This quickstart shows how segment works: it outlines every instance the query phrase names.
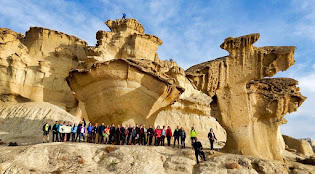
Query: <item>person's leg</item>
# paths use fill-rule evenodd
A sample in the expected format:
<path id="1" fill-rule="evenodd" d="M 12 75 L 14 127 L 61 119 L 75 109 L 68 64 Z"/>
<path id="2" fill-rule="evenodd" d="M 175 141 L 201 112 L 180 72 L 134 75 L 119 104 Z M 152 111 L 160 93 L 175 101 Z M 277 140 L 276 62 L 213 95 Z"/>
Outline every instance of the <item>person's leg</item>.
<path id="1" fill-rule="evenodd" d="M 177 137 L 178 149 L 179 147 L 179 136 L 177 136 Z"/>
<path id="2" fill-rule="evenodd" d="M 176 145 L 177 136 L 174 136 L 174 148 Z"/>
<path id="3" fill-rule="evenodd" d="M 210 141 L 210 150 L 213 150 L 213 142 L 215 141 L 211 140 Z"/>
<path id="4" fill-rule="evenodd" d="M 199 164 L 199 160 L 198 157 L 199 155 L 197 151 L 195 151 L 195 153 L 197 164 Z"/>
<path id="5" fill-rule="evenodd" d="M 43 144 L 45 141 L 45 137 L 46 139 L 45 133 L 43 133 Z"/>
<path id="6" fill-rule="evenodd" d="M 206 161 L 205 154 L 202 150 L 200 153 L 201 153 L 204 160 L 205 161 Z"/>

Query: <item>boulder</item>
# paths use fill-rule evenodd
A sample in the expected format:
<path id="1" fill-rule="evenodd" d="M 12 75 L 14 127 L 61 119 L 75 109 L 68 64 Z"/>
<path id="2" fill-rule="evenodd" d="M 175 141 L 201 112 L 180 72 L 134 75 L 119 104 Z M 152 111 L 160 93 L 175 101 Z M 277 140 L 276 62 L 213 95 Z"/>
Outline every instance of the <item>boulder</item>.
<path id="1" fill-rule="evenodd" d="M 283 135 L 283 139 L 284 139 L 286 146 L 287 144 L 289 148 L 294 149 L 295 149 L 297 153 L 300 153 L 307 156 L 311 156 L 313 155 L 313 151 L 312 147 L 306 140 L 302 140 L 296 139 L 292 137 L 285 135 Z"/>

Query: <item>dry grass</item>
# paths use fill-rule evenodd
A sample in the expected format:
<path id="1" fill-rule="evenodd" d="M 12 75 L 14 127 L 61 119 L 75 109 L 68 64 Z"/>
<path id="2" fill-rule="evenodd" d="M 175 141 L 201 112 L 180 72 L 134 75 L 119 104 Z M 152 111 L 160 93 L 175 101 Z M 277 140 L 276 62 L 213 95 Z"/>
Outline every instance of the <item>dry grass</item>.
<path id="1" fill-rule="evenodd" d="M 227 162 L 226 164 L 226 168 L 229 169 L 235 169 L 239 168 L 239 166 L 237 162 Z"/>
<path id="2" fill-rule="evenodd" d="M 114 146 L 109 146 L 105 148 L 105 151 L 108 153 L 112 152 L 118 148 Z"/>

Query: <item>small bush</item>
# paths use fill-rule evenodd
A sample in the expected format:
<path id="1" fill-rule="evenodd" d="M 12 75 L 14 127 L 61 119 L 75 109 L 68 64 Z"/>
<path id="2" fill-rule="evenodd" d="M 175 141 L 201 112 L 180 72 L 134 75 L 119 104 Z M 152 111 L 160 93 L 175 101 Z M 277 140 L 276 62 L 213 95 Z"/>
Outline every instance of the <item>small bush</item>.
<path id="1" fill-rule="evenodd" d="M 239 166 L 237 162 L 227 162 L 226 164 L 226 168 L 229 169 L 235 169 L 239 168 Z"/>
<path id="2" fill-rule="evenodd" d="M 108 153 L 112 152 L 117 149 L 117 148 L 113 146 L 109 146 L 105 148 L 105 151 Z"/>
<path id="3" fill-rule="evenodd" d="M 312 156 L 308 157 L 310 158 L 302 159 L 296 158 L 296 161 L 303 164 L 311 165 L 315 166 L 315 158 Z"/>
<path id="4" fill-rule="evenodd" d="M 113 161 L 109 164 L 112 166 L 114 166 L 118 164 L 118 162 L 114 161 Z"/>

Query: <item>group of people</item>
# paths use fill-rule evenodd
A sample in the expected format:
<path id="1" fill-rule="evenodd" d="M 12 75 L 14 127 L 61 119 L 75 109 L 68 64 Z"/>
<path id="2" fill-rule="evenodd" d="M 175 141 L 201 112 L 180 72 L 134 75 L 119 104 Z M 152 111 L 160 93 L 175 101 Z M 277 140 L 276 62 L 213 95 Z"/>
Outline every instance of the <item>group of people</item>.
<path id="1" fill-rule="evenodd" d="M 110 125 L 106 125 L 103 123 L 99 126 L 96 122 L 93 127 L 92 123 L 87 124 L 84 119 L 77 124 L 69 122 L 57 121 L 55 123 L 51 128 L 48 121 L 44 124 L 43 129 L 43 144 L 46 138 L 49 143 L 49 132 L 53 131 L 52 132 L 53 136 L 52 141 L 55 142 L 81 142 L 81 141 L 85 142 L 102 144 L 125 145 L 142 145 L 151 146 L 152 144 L 156 146 L 165 146 L 165 138 L 168 146 L 170 146 L 172 137 L 174 138 L 173 147 L 175 147 L 177 142 L 177 147 L 185 148 L 186 132 L 182 127 L 177 126 L 173 132 L 169 126 L 163 126 L 162 129 L 159 125 L 154 130 L 151 124 L 147 130 L 145 125 L 140 125 L 136 124 L 135 126 L 127 125 L 117 125 L 117 128 L 114 124 Z M 192 126 L 189 136 L 191 140 L 192 146 L 195 150 L 197 161 L 199 164 L 198 155 L 201 154 L 204 158 L 204 154 L 202 149 L 202 145 L 197 139 L 198 134 L 196 130 Z M 211 146 L 210 147 L 213 151 L 213 143 L 216 139 L 214 132 L 211 127 L 208 137 L 210 141 Z"/>

